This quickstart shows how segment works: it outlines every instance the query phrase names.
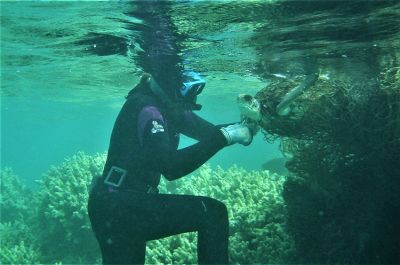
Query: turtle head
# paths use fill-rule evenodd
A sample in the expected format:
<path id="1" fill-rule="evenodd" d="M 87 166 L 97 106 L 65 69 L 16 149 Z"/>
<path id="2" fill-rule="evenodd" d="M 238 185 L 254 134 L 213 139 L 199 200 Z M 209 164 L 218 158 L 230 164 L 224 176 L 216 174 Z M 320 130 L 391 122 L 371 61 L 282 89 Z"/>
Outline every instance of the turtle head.
<path id="1" fill-rule="evenodd" d="M 260 104 L 258 100 L 252 96 L 247 94 L 239 94 L 237 97 L 237 103 L 242 116 L 249 119 L 253 120 L 257 122 L 261 120 L 261 109 Z"/>

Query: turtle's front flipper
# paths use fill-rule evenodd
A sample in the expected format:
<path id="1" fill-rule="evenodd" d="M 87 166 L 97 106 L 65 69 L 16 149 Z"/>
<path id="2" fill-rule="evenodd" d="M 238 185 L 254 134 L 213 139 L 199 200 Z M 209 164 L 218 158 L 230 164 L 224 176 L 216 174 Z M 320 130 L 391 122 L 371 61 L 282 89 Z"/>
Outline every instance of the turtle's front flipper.
<path id="1" fill-rule="evenodd" d="M 290 109 L 289 105 L 306 90 L 313 85 L 318 78 L 319 77 L 319 73 L 317 71 L 316 73 L 308 75 L 304 81 L 300 84 L 294 88 L 289 91 L 282 99 L 282 101 L 278 104 L 276 108 L 276 112 L 281 116 L 285 116 L 289 114 L 290 113 Z"/>

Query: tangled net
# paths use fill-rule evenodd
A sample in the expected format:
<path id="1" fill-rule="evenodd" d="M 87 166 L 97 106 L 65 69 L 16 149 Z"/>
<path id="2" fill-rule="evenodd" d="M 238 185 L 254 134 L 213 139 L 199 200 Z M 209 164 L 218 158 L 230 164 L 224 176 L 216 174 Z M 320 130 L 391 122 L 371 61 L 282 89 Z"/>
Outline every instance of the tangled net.
<path id="1" fill-rule="evenodd" d="M 359 151 L 364 154 L 366 150 L 380 152 L 382 156 L 389 150 L 398 149 L 400 142 L 399 136 L 400 132 L 400 97 L 399 70 L 392 68 L 382 73 L 380 84 L 354 84 L 350 79 L 332 80 L 318 80 L 315 85 L 293 102 L 291 113 L 287 116 L 278 116 L 275 109 L 284 95 L 296 85 L 296 81 L 287 80 L 273 83 L 265 89 L 257 93 L 256 97 L 262 104 L 263 121 L 262 125 L 266 139 L 271 142 L 277 138 L 290 138 L 290 141 L 284 141 L 283 150 L 292 153 L 293 149 L 293 139 L 301 141 L 326 141 L 330 139 L 341 145 L 353 145 L 358 142 L 365 144 Z"/>
<path id="2" fill-rule="evenodd" d="M 300 81 L 274 82 L 255 96 L 262 104 L 263 117 L 261 125 L 268 142 L 280 138 L 282 151 L 293 158 L 286 164 L 292 174 L 285 184 L 284 196 L 289 212 L 289 228 L 295 239 L 298 253 L 298 262 L 305 263 L 395 263 L 399 260 L 400 246 L 396 236 L 400 233 L 397 225 L 400 215 L 400 168 L 398 161 L 400 154 L 400 68 L 389 64 L 380 73 L 378 80 L 368 80 L 362 83 L 355 82 L 349 77 L 342 76 L 336 79 L 320 80 L 292 103 L 290 115 L 278 116 L 275 109 L 282 97 Z"/>

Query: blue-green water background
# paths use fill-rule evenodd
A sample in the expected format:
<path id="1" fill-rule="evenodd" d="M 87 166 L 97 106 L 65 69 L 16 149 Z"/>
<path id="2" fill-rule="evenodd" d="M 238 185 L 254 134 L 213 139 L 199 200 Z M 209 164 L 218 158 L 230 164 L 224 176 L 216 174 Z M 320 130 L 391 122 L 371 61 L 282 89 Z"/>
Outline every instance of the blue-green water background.
<path id="1" fill-rule="evenodd" d="M 107 150 L 110 135 L 114 121 L 126 94 L 135 85 L 139 76 L 132 57 L 124 55 L 95 56 L 84 52 L 87 47 L 74 44 L 90 32 L 105 32 L 130 38 L 128 29 L 124 32 L 124 24 L 117 19 L 131 19 L 122 13 L 129 4 L 122 2 L 97 2 L 91 3 L 75 2 L 27 2 L 2 2 L 1 61 L 1 168 L 10 167 L 30 186 L 35 187 L 34 180 L 38 179 L 53 165 L 59 164 L 67 157 L 81 151 L 91 154 Z M 208 82 L 206 90 L 199 100 L 203 105 L 203 110 L 198 114 L 214 123 L 225 123 L 239 120 L 239 113 L 235 101 L 236 95 L 240 92 L 254 93 L 264 86 L 264 82 L 249 73 L 251 69 L 238 69 L 237 73 L 223 70 L 223 64 L 228 63 L 221 60 L 221 71 L 216 65 L 213 72 L 202 69 L 196 69 L 205 76 Z M 261 134 L 256 137 L 253 145 L 249 147 L 235 146 L 225 149 L 211 159 L 210 164 L 226 167 L 236 164 L 247 169 L 260 169 L 262 164 L 269 159 L 281 156 L 276 145 L 269 145 L 263 141 Z M 185 57 L 190 61 L 215 59 L 218 55 L 197 53 L 195 49 L 187 51 Z M 223 32 L 212 32 L 213 37 L 228 42 L 235 41 L 233 33 L 225 37 Z M 253 56 L 249 51 L 244 51 L 247 62 L 251 60 Z M 192 142 L 188 139 L 183 138 L 182 146 Z M 230 55 L 236 61 L 235 53 Z M 207 47 L 201 49 L 208 52 Z"/>
<path id="2" fill-rule="evenodd" d="M 137 83 L 141 70 L 135 64 L 135 55 L 140 48 L 137 41 L 141 35 L 130 27 L 143 22 L 129 14 L 135 7 L 135 2 L 116 1 L 104 2 L 71 2 L 24 1 L 20 2 L 1 2 L 1 167 L 11 167 L 29 186 L 34 187 L 34 182 L 53 165 L 59 164 L 67 157 L 81 151 L 91 154 L 106 151 L 114 120 L 127 92 Z M 370 7 L 373 1 L 343 2 L 296 1 L 289 4 L 272 8 L 268 2 L 220 1 L 176 1 L 170 13 L 179 32 L 186 35 L 182 55 L 188 66 L 201 73 L 207 81 L 207 87 L 199 99 L 203 107 L 199 114 L 214 123 L 225 123 L 239 120 L 239 111 L 235 102 L 236 95 L 240 93 L 254 94 L 268 83 L 268 75 L 258 69 L 269 69 L 269 74 L 293 76 L 304 73 L 304 69 L 315 65 L 325 67 L 327 77 L 331 73 L 327 69 L 334 68 L 349 72 L 353 71 L 362 79 L 370 75 L 373 70 L 368 68 L 368 56 L 372 53 L 382 53 L 399 45 L 398 18 L 399 5 L 392 1 L 377 7 Z M 260 169 L 264 162 L 282 156 L 278 148 L 278 143 L 268 144 L 259 133 L 250 147 L 234 146 L 225 149 L 211 159 L 210 164 L 226 167 L 236 164 L 247 169 Z M 93 34 L 108 36 L 105 40 L 92 38 Z M 183 138 L 182 145 L 191 144 L 190 140 Z M 265 62 L 269 63 L 268 67 L 262 68 Z"/>

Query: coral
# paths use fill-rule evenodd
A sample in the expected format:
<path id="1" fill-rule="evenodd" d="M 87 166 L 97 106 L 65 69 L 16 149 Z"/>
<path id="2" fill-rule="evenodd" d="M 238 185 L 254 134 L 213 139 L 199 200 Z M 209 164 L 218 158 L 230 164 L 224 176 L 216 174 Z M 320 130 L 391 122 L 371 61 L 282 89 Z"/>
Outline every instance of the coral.
<path id="1" fill-rule="evenodd" d="M 56 167 L 52 167 L 44 176 L 41 182 L 41 188 L 38 195 L 40 199 L 39 214 L 39 221 L 41 248 L 42 253 L 50 260 L 43 260 L 46 262 L 62 261 L 66 263 L 75 263 L 79 262 L 88 263 L 94 263 L 99 256 L 99 252 L 95 238 L 92 232 L 88 218 L 87 209 L 88 194 L 92 178 L 97 175 L 101 174 L 105 160 L 105 155 L 88 156 L 81 152 L 76 155 L 68 159 L 61 165 Z"/>
<path id="2" fill-rule="evenodd" d="M 32 247 L 26 246 L 23 240 L 19 244 L 11 247 L 1 245 L 0 258 L 1 265 L 2 264 L 38 264 L 39 262 L 39 255 Z"/>
<path id="3" fill-rule="evenodd" d="M 0 245 L 0 264 L 37 264 L 39 260 L 40 254 L 37 249 L 35 245 L 36 241 L 31 227 L 20 221 L 13 222 L 5 223 L 0 223 L 1 244 Z"/>
<path id="4" fill-rule="evenodd" d="M 173 236 L 158 240 L 151 241 L 147 244 L 146 259 L 146 264 L 197 264 L 196 247 L 197 237 L 196 233 L 186 233 L 182 234 Z"/>
<path id="5" fill-rule="evenodd" d="M 284 178 L 276 175 L 271 175 L 266 171 L 256 171 L 248 172 L 242 169 L 235 167 L 225 170 L 218 168 L 214 171 L 208 166 L 203 166 L 192 176 L 170 183 L 163 183 L 160 190 L 165 193 L 201 195 L 211 197 L 222 201 L 227 205 L 230 222 L 230 259 L 232 263 L 242 264 L 259 263 L 277 263 L 288 262 L 293 251 L 293 242 L 286 232 L 286 211 L 281 194 Z M 195 234 L 191 233 L 149 243 L 148 259 L 152 263 L 193 263 L 197 260 L 195 254 Z"/>
<path id="6" fill-rule="evenodd" d="M 10 168 L 6 168 L 0 172 L 1 182 L 0 204 L 1 218 L 1 222 L 9 222 L 17 220 L 26 218 L 29 214 L 30 211 L 34 208 L 33 203 L 33 195 L 31 191 L 22 184 L 17 175 L 16 176 Z"/>
<path id="7" fill-rule="evenodd" d="M 14 221 L 16 222 L 0 223 L 1 245 L 4 246 L 12 246 L 20 244 L 21 241 L 30 242 L 34 244 L 35 240 L 36 241 L 32 227 L 33 226 L 28 226 L 25 222 L 21 221 Z"/>
<path id="8" fill-rule="evenodd" d="M 1 192 L 0 196 L 1 214 L 0 232 L 1 238 L 0 264 L 35 264 L 39 259 L 39 253 L 36 247 L 36 240 L 34 236 L 34 220 L 33 216 L 36 212 L 37 206 L 37 200 L 33 192 L 24 186 L 17 175 L 16 176 L 9 167 L 1 171 Z"/>

